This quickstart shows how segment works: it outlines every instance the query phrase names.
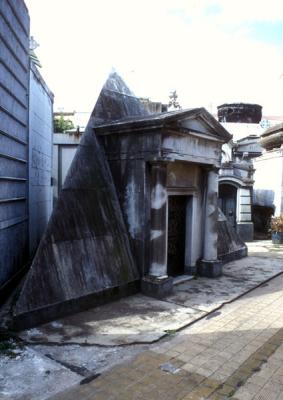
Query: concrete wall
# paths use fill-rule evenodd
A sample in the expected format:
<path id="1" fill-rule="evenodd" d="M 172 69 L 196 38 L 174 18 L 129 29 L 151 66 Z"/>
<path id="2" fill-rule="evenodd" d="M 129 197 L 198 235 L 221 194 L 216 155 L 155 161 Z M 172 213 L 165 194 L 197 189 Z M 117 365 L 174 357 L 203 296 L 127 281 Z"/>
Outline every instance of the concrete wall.
<path id="1" fill-rule="evenodd" d="M 274 208 L 274 215 L 277 216 L 283 213 L 283 148 L 265 152 L 262 156 L 255 159 L 254 162 L 255 172 L 254 195 L 254 204 L 256 205 Z"/>
<path id="2" fill-rule="evenodd" d="M 57 202 L 58 196 L 61 190 L 65 180 L 68 171 L 76 152 L 76 151 L 81 139 L 81 135 L 72 134 L 66 133 L 54 133 L 53 138 L 53 163 L 52 167 L 53 187 L 53 206 Z"/>
<path id="3" fill-rule="evenodd" d="M 29 226 L 29 247 L 31 256 L 35 252 L 46 226 L 52 210 L 52 189 L 51 185 L 52 165 L 53 114 L 53 95 L 49 90 L 39 72 L 33 63 L 30 72 L 30 102 L 29 125 Z"/>
<path id="4" fill-rule="evenodd" d="M 29 80 L 29 16 L 23 0 L 6 0 L 0 2 L 0 126 L 0 251 L 0 290 L 14 276 L 16 275 L 27 260 L 28 254 L 28 189 L 27 185 L 28 173 L 28 102 Z"/>

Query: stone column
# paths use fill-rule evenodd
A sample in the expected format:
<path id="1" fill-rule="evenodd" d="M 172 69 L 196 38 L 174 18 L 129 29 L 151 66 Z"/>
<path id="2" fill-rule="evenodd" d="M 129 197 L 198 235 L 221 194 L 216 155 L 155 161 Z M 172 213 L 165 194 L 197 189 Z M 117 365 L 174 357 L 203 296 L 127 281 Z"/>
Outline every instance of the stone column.
<path id="1" fill-rule="evenodd" d="M 166 178 L 167 171 L 166 168 L 166 164 L 156 163 L 151 165 L 151 220 L 150 243 L 150 261 L 149 276 L 162 276 L 167 275 L 167 201 Z"/>
<path id="2" fill-rule="evenodd" d="M 172 290 L 172 278 L 168 278 L 167 271 L 167 199 L 168 199 L 166 186 L 167 170 L 167 165 L 163 162 L 155 162 L 151 164 L 151 210 L 150 233 L 150 259 L 149 272 L 148 276 L 142 279 L 142 291 L 146 294 L 155 297 L 161 298 L 169 294 Z"/>
<path id="3" fill-rule="evenodd" d="M 222 275 L 222 262 L 218 260 L 217 255 L 217 245 L 218 235 L 217 231 L 218 211 L 218 169 L 215 168 L 208 170 L 207 177 L 206 200 L 205 209 L 204 234 L 203 259 L 200 263 L 199 272 L 202 276 L 212 277 L 216 277 Z"/>
<path id="4" fill-rule="evenodd" d="M 206 260 L 217 260 L 217 230 L 218 208 L 218 172 L 216 169 L 208 170 L 207 177 L 207 185 L 205 213 L 204 234 L 204 243 L 203 258 Z"/>

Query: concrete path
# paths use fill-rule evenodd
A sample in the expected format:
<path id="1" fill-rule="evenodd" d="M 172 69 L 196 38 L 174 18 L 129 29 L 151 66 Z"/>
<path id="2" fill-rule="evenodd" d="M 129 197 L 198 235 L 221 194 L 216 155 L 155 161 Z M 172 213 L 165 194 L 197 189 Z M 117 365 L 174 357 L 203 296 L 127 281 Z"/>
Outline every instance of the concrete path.
<path id="1" fill-rule="evenodd" d="M 139 294 L 125 298 L 118 301 L 48 323 L 37 328 L 21 332 L 20 336 L 26 343 L 57 344 L 83 344 L 105 346 L 116 346 L 128 344 L 149 344 L 202 318 L 209 312 L 216 310 L 224 304 L 233 300 L 283 271 L 283 251 L 282 246 L 280 252 L 276 253 L 276 257 L 269 253 L 269 258 L 251 255 L 246 258 L 228 263 L 224 267 L 222 277 L 215 279 L 204 278 L 200 277 L 174 286 L 174 294 L 161 301 Z"/>
<path id="2" fill-rule="evenodd" d="M 22 336 L 27 342 L 19 344 L 11 339 L 7 345 L 7 349 L 0 352 L 0 400 L 43 400 L 71 386 L 78 384 L 69 397 L 59 397 L 76 399 L 82 396 L 75 391 L 82 390 L 90 396 L 81 398 L 113 399 L 114 393 L 100 392 L 94 384 L 104 385 L 106 379 L 108 387 L 112 385 L 119 399 L 152 398 L 150 392 L 154 384 L 150 379 L 159 379 L 159 373 L 165 380 L 164 387 L 168 392 L 168 399 L 176 399 L 170 391 L 180 381 L 179 389 L 194 379 L 207 387 L 210 381 L 205 380 L 218 364 L 216 359 L 205 358 L 207 374 L 197 370 L 197 362 L 201 363 L 203 360 L 191 362 L 192 355 L 199 350 L 207 349 L 214 334 L 206 331 L 216 321 L 234 310 L 234 306 L 238 309 L 237 314 L 241 313 L 242 298 L 230 304 L 225 305 L 259 285 L 264 284 L 258 289 L 252 290 L 247 296 L 263 299 L 262 294 L 278 279 L 279 287 L 270 290 L 281 291 L 282 277 L 264 283 L 283 271 L 283 246 L 275 246 L 266 242 L 253 242 L 250 246 L 250 257 L 225 265 L 223 277 L 216 280 L 201 278 L 176 285 L 174 294 L 163 301 L 154 300 L 141 295 L 133 296 L 122 300 L 69 318 L 56 321 L 39 328 L 23 332 Z M 140 390 L 135 385 L 135 379 L 141 380 L 145 389 L 147 384 L 139 374 L 128 382 L 135 370 L 146 368 L 144 364 L 154 366 L 154 370 L 145 370 L 152 377 L 148 379 L 148 392 L 140 394 Z M 233 333 L 234 327 L 233 323 L 219 331 L 220 338 L 225 333 L 224 341 L 237 343 L 238 335 Z M 246 376 L 242 389 L 257 383 L 249 381 L 266 367 L 267 363 L 254 367 L 254 374 Z M 118 380 L 123 387 L 134 384 L 134 391 L 120 393 L 116 385 Z M 247 311 L 243 327 L 248 324 L 248 317 L 259 311 L 255 309 Z M 79 385 L 84 379 L 90 380 L 98 374 L 102 376 L 85 385 Z M 246 355 L 252 354 L 252 343 L 248 344 Z M 193 342 L 196 334 L 199 340 L 203 337 L 203 343 Z M 221 375 L 210 379 L 222 383 Z M 112 382 L 114 370 L 117 379 Z M 193 333 L 199 326 L 200 333 Z M 202 355 L 200 350 L 193 356 Z M 190 368 L 197 374 L 193 377 Z M 274 361 L 272 371 L 276 373 Z M 112 367 L 122 363 L 117 369 Z M 193 323 L 190 328 L 183 328 Z M 186 332 L 193 332 L 188 336 Z M 180 345 L 179 350 L 174 348 Z M 217 353 L 222 353 L 221 348 Z"/>
<path id="3" fill-rule="evenodd" d="M 276 245 L 271 242 L 273 241 L 267 240 L 259 240 L 248 243 L 247 242 L 248 247 L 249 255 L 264 257 L 271 258 L 269 257 L 276 258 L 282 258 L 283 256 L 283 246 L 281 245 Z"/>
<path id="4" fill-rule="evenodd" d="M 50 398 L 54 400 L 84 399 L 105 400 L 162 400 L 188 400 L 211 399 L 258 400 L 283 399 L 283 276 L 281 275 L 239 299 L 180 332 L 162 343 L 154 346 L 150 350 L 140 354 L 130 361 L 117 366 L 88 383 L 79 385 Z"/>

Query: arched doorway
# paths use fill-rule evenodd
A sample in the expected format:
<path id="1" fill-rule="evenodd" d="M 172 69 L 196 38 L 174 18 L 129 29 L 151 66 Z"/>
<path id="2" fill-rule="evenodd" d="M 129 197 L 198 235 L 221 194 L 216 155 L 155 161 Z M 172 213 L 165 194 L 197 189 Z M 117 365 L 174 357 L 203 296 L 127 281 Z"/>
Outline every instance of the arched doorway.
<path id="1" fill-rule="evenodd" d="M 219 189 L 219 206 L 225 215 L 227 219 L 232 225 L 232 226 L 236 228 L 236 221 L 237 199 L 237 189 L 235 186 L 225 183 L 222 184 L 220 184 Z"/>

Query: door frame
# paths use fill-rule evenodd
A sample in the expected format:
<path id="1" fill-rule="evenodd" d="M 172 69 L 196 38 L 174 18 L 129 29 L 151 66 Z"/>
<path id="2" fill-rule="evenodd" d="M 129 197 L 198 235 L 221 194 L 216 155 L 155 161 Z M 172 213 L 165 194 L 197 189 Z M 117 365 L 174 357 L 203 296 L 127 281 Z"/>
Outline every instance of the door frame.
<path id="1" fill-rule="evenodd" d="M 193 228 L 195 216 L 197 191 L 195 190 L 184 188 L 173 189 L 167 188 L 167 193 L 168 195 L 166 207 L 166 251 L 168 255 L 168 233 L 169 201 L 169 196 L 187 196 L 186 213 L 186 217 L 185 242 L 184 267 L 184 274 L 192 274 L 193 256 L 193 246 L 194 242 L 193 237 Z"/>
<path id="2" fill-rule="evenodd" d="M 233 225 L 235 229 L 236 229 L 238 218 L 238 186 L 236 185 L 232 182 L 222 181 L 223 182 L 219 182 L 218 195 L 218 199 L 220 199 L 220 188 L 224 186 L 227 186 L 233 188 L 234 192 L 233 196 L 235 204 L 234 205 L 234 212 Z M 221 209 L 228 221 L 230 220 L 228 216 L 226 215 L 227 211 L 223 209 L 223 201 L 224 197 L 221 197 L 222 208 Z M 218 204 L 220 203 L 218 200 Z"/>

